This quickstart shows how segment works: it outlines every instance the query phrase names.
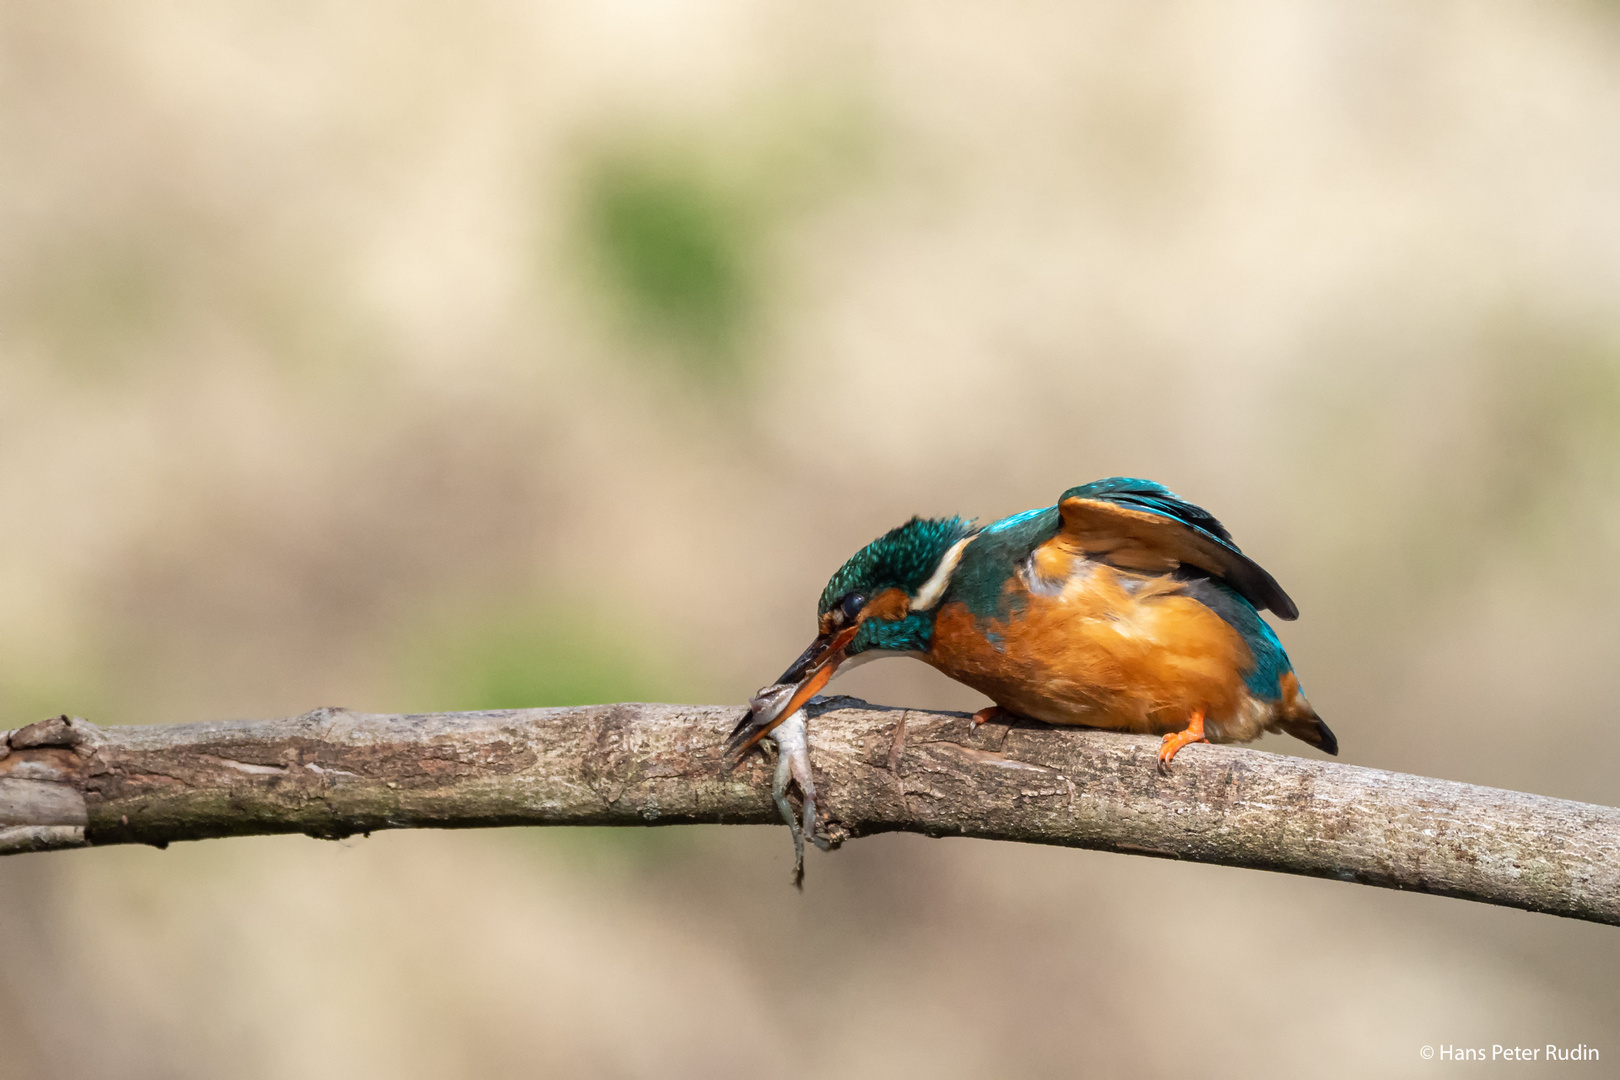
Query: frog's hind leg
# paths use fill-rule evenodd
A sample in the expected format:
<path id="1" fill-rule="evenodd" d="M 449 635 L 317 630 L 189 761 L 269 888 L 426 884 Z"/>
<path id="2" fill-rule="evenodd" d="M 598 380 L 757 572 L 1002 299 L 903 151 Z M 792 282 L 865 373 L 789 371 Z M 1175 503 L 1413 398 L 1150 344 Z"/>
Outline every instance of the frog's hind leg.
<path id="1" fill-rule="evenodd" d="M 794 885 L 801 889 L 804 873 L 804 841 L 806 837 L 823 850 L 830 850 L 831 843 L 818 833 L 815 786 L 808 753 L 807 730 L 803 712 L 797 710 L 773 729 L 770 734 L 778 746 L 778 756 L 772 789 L 773 800 L 793 836 L 795 858 L 792 879 Z M 803 806 L 802 819 L 796 814 L 788 797 L 789 782 L 797 782 L 801 793 Z"/>

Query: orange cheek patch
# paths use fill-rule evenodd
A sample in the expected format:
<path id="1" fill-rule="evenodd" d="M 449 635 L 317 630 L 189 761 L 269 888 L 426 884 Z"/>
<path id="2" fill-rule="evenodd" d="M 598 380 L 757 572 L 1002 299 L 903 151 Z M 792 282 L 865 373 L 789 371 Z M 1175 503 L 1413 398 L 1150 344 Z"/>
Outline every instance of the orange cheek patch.
<path id="1" fill-rule="evenodd" d="M 909 612 L 910 602 L 905 592 L 897 588 L 891 588 L 880 592 L 869 601 L 863 610 L 861 619 L 872 618 L 891 620 L 902 618 Z"/>

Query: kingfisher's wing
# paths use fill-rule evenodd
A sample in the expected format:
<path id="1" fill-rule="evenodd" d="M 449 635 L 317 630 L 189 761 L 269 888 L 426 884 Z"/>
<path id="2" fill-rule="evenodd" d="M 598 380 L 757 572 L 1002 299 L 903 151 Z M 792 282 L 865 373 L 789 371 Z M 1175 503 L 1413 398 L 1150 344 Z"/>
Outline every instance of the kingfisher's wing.
<path id="1" fill-rule="evenodd" d="M 1258 609 L 1269 609 L 1284 620 L 1296 619 L 1299 610 L 1270 574 L 1241 552 L 1223 525 L 1205 510 L 1181 499 L 1158 483 L 1142 479 L 1115 477 L 1068 489 L 1058 501 L 1062 522 L 1059 540 L 1090 558 L 1128 569 L 1151 572 L 1171 572 L 1185 565 L 1222 579 Z"/>

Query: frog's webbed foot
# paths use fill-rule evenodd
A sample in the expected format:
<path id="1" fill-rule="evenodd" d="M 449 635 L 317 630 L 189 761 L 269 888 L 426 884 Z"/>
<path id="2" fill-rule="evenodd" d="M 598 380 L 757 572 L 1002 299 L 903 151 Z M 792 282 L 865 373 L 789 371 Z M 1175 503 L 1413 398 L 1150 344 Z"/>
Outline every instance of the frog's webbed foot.
<path id="1" fill-rule="evenodd" d="M 831 850 L 831 842 L 818 832 L 815 786 L 808 751 L 806 722 L 802 711 L 796 711 L 775 727 L 768 736 L 776 742 L 779 751 L 772 788 L 773 798 L 793 837 L 795 852 L 793 884 L 801 889 L 804 872 L 804 843 L 806 836 L 821 850 Z M 789 781 L 798 783 L 802 798 L 802 823 L 788 797 Z"/>

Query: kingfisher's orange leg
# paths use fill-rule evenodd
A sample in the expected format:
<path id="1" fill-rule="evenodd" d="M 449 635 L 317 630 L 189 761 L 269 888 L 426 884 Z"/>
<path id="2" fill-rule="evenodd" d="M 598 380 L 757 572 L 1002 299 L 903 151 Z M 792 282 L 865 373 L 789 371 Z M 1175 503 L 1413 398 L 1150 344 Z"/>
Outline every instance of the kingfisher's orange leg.
<path id="1" fill-rule="evenodd" d="M 1187 728 L 1183 731 L 1163 735 L 1159 752 L 1159 762 L 1161 766 L 1167 765 L 1180 749 L 1193 742 L 1209 743 L 1204 731 L 1204 714 L 1201 710 L 1193 713 Z"/>
<path id="2" fill-rule="evenodd" d="M 1016 715 L 998 705 L 992 705 L 977 711 L 970 719 L 970 731 L 987 722 L 996 721 L 1011 723 L 1016 719 Z"/>

